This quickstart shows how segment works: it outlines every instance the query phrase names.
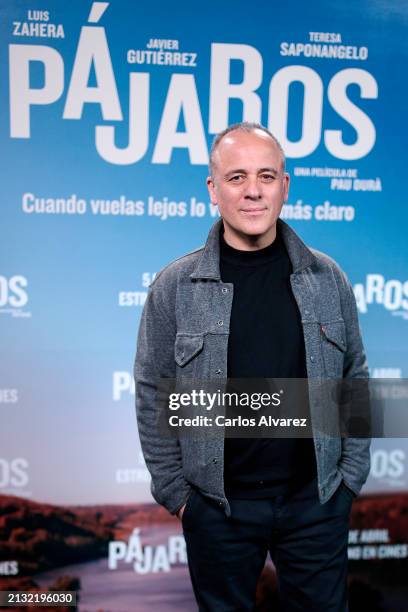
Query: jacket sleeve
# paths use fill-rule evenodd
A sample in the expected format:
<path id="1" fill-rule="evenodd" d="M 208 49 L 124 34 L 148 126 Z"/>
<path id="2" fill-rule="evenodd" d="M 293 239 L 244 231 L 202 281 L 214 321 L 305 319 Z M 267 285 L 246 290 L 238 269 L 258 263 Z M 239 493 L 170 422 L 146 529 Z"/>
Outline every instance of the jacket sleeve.
<path id="1" fill-rule="evenodd" d="M 164 378 L 175 378 L 174 344 L 176 332 L 176 326 L 174 318 L 174 303 L 172 317 L 168 311 L 169 296 L 161 296 L 161 290 L 155 290 L 154 283 L 149 290 L 140 322 L 134 371 L 136 411 L 140 441 L 146 464 L 151 476 L 151 491 L 154 499 L 174 515 L 185 502 L 192 490 L 183 475 L 181 449 L 178 439 L 161 435 L 158 427 L 159 409 L 157 401 L 158 381 Z"/>
<path id="2" fill-rule="evenodd" d="M 366 427 L 371 428 L 371 420 L 368 385 L 368 380 L 369 375 L 367 361 L 362 340 L 355 297 L 352 287 L 344 272 L 340 271 L 339 288 L 342 305 L 343 316 L 345 323 L 347 348 L 344 358 L 343 378 L 350 382 L 354 379 L 363 379 L 351 386 L 353 392 L 364 396 L 360 403 L 365 411 Z M 339 465 L 339 469 L 343 475 L 346 485 L 357 495 L 367 479 L 370 469 L 370 448 L 371 438 L 364 433 L 364 437 L 342 437 L 342 453 Z"/>

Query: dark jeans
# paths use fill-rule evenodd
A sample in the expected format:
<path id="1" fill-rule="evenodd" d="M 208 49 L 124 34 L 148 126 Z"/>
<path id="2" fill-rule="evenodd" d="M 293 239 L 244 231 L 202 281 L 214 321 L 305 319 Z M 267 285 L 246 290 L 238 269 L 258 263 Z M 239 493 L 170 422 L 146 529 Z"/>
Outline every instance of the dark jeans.
<path id="1" fill-rule="evenodd" d="M 329 501 L 323 505 L 319 504 L 316 479 L 299 491 L 290 495 L 258 500 L 230 499 L 232 516 L 227 518 L 221 508 L 197 491 L 193 491 L 188 500 L 182 519 L 183 529 L 186 542 L 190 575 L 199 610 L 209 612 L 233 612 L 254 610 L 256 586 L 269 550 L 276 568 L 279 587 L 279 610 L 287 612 L 347 612 L 347 549 L 350 511 L 354 494 L 342 483 Z"/>

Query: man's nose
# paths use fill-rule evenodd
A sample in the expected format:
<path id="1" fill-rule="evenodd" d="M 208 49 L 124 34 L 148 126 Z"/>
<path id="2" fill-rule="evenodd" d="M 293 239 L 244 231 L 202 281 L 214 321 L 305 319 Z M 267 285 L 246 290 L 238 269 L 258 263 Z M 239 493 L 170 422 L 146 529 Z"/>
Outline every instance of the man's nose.
<path id="1" fill-rule="evenodd" d="M 259 200 L 261 197 L 261 191 L 259 183 L 257 177 L 247 177 L 245 197 L 246 199 L 255 200 Z"/>

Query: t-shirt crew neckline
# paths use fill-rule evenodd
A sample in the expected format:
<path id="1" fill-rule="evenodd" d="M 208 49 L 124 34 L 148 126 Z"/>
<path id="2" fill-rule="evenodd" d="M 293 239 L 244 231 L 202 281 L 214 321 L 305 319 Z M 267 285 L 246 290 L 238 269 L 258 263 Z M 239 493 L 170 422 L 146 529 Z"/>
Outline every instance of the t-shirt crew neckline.
<path id="1" fill-rule="evenodd" d="M 224 262 L 232 265 L 241 266 L 257 266 L 275 261 L 285 255 L 285 248 L 279 232 L 277 232 L 275 239 L 272 243 L 265 247 L 254 251 L 239 250 L 227 244 L 224 237 L 224 231 L 221 227 L 220 234 L 220 256 Z"/>

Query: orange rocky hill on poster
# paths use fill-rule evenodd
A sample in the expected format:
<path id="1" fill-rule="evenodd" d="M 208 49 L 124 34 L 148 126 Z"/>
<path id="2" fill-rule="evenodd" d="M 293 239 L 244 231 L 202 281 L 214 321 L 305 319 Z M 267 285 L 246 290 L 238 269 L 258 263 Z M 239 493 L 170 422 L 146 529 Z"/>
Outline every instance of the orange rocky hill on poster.
<path id="1" fill-rule="evenodd" d="M 386 494 L 380 493 L 363 495 L 354 502 L 351 516 L 350 529 L 387 529 L 389 536 L 391 542 L 408 542 L 408 493 L 400 493 Z"/>
<path id="2" fill-rule="evenodd" d="M 135 525 L 140 526 L 170 522 L 179 523 L 166 510 L 154 504 L 75 506 L 58 506 L 36 502 L 13 496 L 0 496 L 0 562 L 14 560 L 18 561 L 18 576 L 0 576 L 0 587 L 4 590 L 6 582 L 16 588 L 23 579 L 43 571 L 67 565 L 107 557 L 109 541 L 128 535 Z"/>

